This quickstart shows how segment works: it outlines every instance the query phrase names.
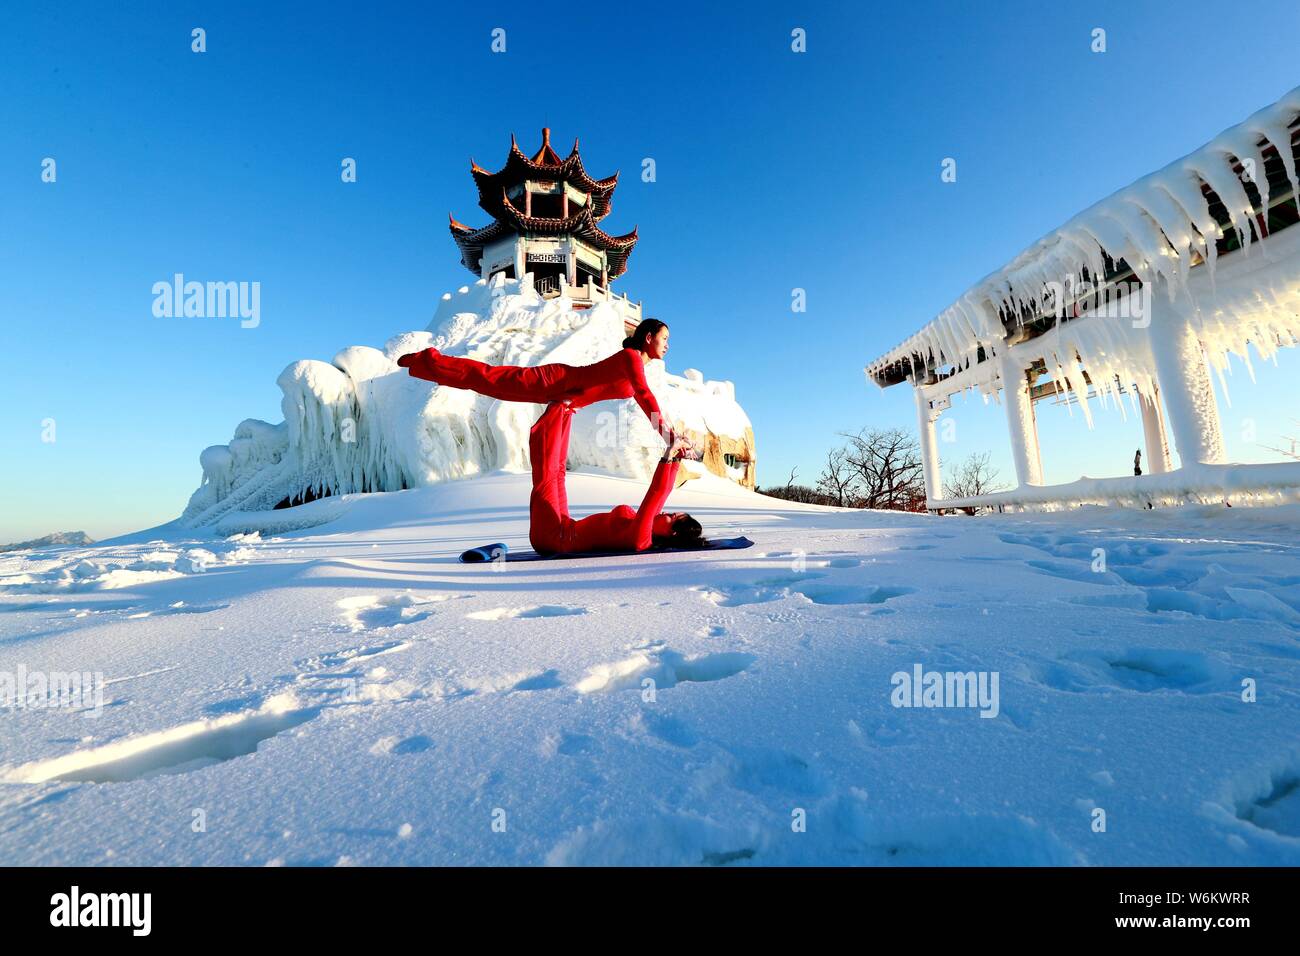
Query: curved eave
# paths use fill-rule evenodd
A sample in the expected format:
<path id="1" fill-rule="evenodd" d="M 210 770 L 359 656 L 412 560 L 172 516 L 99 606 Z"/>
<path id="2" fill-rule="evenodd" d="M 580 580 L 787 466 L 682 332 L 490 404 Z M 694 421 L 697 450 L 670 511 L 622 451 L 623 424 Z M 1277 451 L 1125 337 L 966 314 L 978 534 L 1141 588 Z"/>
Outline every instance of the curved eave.
<path id="1" fill-rule="evenodd" d="M 480 205 L 493 202 L 497 194 L 528 179 L 565 182 L 591 196 L 593 206 L 600 205 L 605 209 L 595 212 L 597 218 L 603 218 L 612 202 L 611 195 L 618 183 L 619 173 L 603 179 L 594 179 L 586 172 L 576 148 L 569 156 L 555 164 L 538 162 L 522 153 L 512 136 L 512 144 L 505 165 L 495 172 L 489 172 L 471 161 L 471 172 L 479 192 Z M 485 206 L 490 215 L 493 211 Z"/>
<path id="2" fill-rule="evenodd" d="M 611 236 L 599 228 L 587 213 L 566 220 L 551 220 L 520 216 L 517 221 L 495 220 L 482 228 L 474 229 L 451 218 L 448 230 L 461 252 L 462 264 L 476 274 L 480 274 L 479 260 L 486 245 L 506 235 L 528 233 L 545 235 L 569 234 L 606 253 L 609 279 L 617 278 L 626 271 L 629 257 L 639 237 L 636 229 L 622 236 Z"/>
<path id="3" fill-rule="evenodd" d="M 503 220 L 514 226 L 517 231 L 551 235 L 564 233 L 571 234 L 588 241 L 603 251 L 630 248 L 639 239 L 636 227 L 630 233 L 619 236 L 610 235 L 600 228 L 592 212 L 585 206 L 578 212 L 564 219 L 529 216 L 520 211 L 503 193 L 499 202 Z"/>

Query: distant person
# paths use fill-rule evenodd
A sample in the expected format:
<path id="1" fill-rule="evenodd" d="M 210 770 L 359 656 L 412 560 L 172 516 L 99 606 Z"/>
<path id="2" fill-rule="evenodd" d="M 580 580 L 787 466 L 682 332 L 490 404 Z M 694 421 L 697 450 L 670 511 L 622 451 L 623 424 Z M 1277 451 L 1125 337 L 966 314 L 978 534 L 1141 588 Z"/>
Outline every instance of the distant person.
<path id="1" fill-rule="evenodd" d="M 1139 448 L 1136 452 L 1134 462 L 1134 476 L 1142 476 L 1141 461 L 1141 451 Z"/>

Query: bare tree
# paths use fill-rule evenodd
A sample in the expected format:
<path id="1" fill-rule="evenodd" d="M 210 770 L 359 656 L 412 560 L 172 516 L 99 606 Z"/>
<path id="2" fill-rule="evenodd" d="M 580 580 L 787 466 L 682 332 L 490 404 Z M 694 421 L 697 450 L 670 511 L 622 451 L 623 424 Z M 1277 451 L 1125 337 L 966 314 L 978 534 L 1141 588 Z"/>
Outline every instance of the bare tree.
<path id="1" fill-rule="evenodd" d="M 786 484 L 767 488 L 755 486 L 755 492 L 772 497 L 804 503 L 808 503 L 824 505 L 832 505 L 836 503 L 832 498 L 816 489 L 795 483 L 797 472 L 797 466 L 791 470 Z"/>
<path id="2" fill-rule="evenodd" d="M 854 471 L 847 461 L 847 450 L 843 447 L 831 450 L 827 455 L 827 463 L 818 479 L 817 490 L 831 499 L 840 507 L 848 506 L 858 495 L 858 482 Z"/>
<path id="3" fill-rule="evenodd" d="M 857 486 L 858 499 L 854 504 L 867 509 L 922 510 L 926 506 L 922 464 L 917 439 L 903 428 L 888 429 L 864 429 L 857 434 L 841 433 L 850 442 L 843 450 L 845 463 Z"/>
<path id="4" fill-rule="evenodd" d="M 1266 445 L 1259 445 L 1259 447 L 1275 452 L 1287 458 L 1296 460 L 1300 460 L 1300 450 L 1298 450 L 1297 445 L 1300 440 L 1296 436 L 1281 436 L 1283 443 L 1289 445 L 1289 448 L 1277 447 Z M 1293 424 L 1300 426 L 1300 421 L 1292 419 Z"/>
<path id="5" fill-rule="evenodd" d="M 989 465 L 989 453 L 972 453 L 957 466 L 944 486 L 945 497 L 955 499 L 975 497 L 1004 490 L 1008 487 L 1000 478 L 998 470 Z M 975 508 L 962 508 L 967 514 L 974 514 Z"/>
<path id="6" fill-rule="evenodd" d="M 836 500 L 810 487 L 801 485 L 785 485 L 771 488 L 756 487 L 755 491 L 760 494 L 791 501 L 823 505 L 836 505 Z"/>

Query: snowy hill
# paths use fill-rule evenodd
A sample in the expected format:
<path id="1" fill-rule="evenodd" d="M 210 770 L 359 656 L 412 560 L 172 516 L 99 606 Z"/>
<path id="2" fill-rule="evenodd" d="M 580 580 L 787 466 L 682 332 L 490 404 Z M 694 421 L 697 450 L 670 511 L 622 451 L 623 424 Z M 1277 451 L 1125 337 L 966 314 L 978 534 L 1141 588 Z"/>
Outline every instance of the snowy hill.
<path id="1" fill-rule="evenodd" d="M 94 542 L 84 531 L 56 532 L 34 539 L 22 542 L 0 545 L 0 553 L 22 550 L 57 547 L 90 545 Z"/>
<path id="2" fill-rule="evenodd" d="M 1195 508 L 968 519 L 826 509 L 769 499 L 708 475 L 675 490 L 669 504 L 698 515 L 709 535 L 749 534 L 752 550 L 490 566 L 455 563 L 464 546 L 496 541 L 526 546 L 527 476 L 503 471 L 396 493 L 340 496 L 302 506 L 318 527 L 276 536 L 222 536 L 178 528 L 54 554 L 0 557 L 0 675 L 27 675 L 27 699 L 0 711 L 0 864 L 404 864 L 431 863 L 1294 864 L 1300 861 L 1300 761 L 1294 732 L 1300 712 L 1300 509 Z M 996 707 L 897 707 L 897 676 L 921 671 L 997 673 Z M 31 674 L 101 672 L 107 684 L 97 716 L 41 706 Z M 640 480 L 587 472 L 569 480 L 575 515 L 640 499 Z M 1256 681 L 1258 701 L 1242 701 L 1244 678 Z"/>

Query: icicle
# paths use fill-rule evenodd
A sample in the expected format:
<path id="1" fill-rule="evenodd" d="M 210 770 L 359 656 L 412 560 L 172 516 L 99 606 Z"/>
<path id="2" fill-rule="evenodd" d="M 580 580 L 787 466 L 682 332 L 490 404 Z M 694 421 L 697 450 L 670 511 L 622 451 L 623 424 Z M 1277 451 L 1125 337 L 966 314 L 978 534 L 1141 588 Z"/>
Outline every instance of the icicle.
<path id="1" fill-rule="evenodd" d="M 1211 155 L 1200 157 L 1189 165 L 1214 191 L 1224 203 L 1231 223 L 1237 234 L 1243 253 L 1247 251 L 1253 236 L 1252 226 L 1253 212 L 1247 193 L 1232 167 L 1231 154 L 1226 148 L 1219 148 Z"/>
<path id="2" fill-rule="evenodd" d="M 1253 183 L 1261 196 L 1261 216 L 1257 217 L 1254 213 L 1247 194 L 1246 200 L 1246 214 L 1251 225 L 1256 231 L 1258 239 L 1265 238 L 1270 198 L 1270 189 L 1262 150 L 1256 142 L 1262 134 L 1254 129 L 1240 130 L 1227 141 L 1232 151 L 1242 163 L 1244 172 Z M 1260 217 L 1265 225 L 1260 225 Z M 1253 174 L 1247 172 L 1253 169 Z"/>
<path id="3" fill-rule="evenodd" d="M 1282 162 L 1292 189 L 1292 197 L 1300 204 L 1300 179 L 1297 175 L 1296 165 L 1291 143 L 1291 131 L 1285 124 L 1277 123 L 1265 123 L 1256 128 L 1276 149 Z"/>

